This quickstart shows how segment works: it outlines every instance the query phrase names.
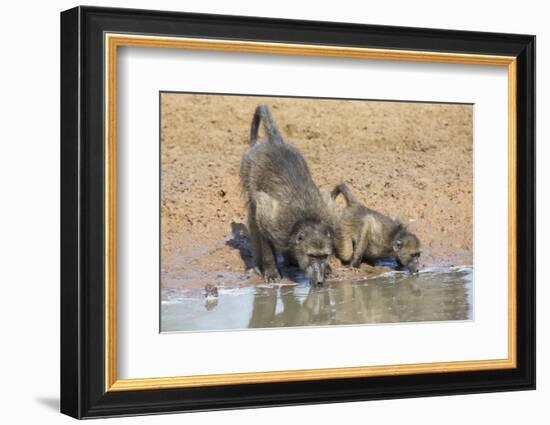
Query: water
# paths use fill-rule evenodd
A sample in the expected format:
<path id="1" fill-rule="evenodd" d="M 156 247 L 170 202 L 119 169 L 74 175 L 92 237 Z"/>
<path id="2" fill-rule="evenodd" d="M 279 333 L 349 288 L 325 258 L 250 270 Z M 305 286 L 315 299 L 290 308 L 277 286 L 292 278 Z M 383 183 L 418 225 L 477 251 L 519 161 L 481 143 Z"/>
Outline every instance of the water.
<path id="1" fill-rule="evenodd" d="M 454 268 L 426 270 L 414 275 L 403 272 L 391 272 L 367 279 L 327 282 L 320 286 L 311 286 L 306 283 L 291 283 L 276 285 L 257 285 L 234 288 L 218 287 L 218 298 L 205 299 L 203 288 L 165 289 L 162 293 L 161 332 L 228 330 L 259 328 L 293 327 L 436 321 L 469 320 L 473 318 L 472 287 L 473 271 L 471 267 Z"/>

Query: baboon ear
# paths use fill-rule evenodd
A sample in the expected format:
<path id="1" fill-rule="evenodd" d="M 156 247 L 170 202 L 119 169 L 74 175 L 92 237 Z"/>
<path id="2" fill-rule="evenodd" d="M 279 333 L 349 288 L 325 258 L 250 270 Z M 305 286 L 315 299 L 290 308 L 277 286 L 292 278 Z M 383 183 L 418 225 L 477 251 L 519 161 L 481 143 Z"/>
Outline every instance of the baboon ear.
<path id="1" fill-rule="evenodd" d="M 304 239 L 305 235 L 303 231 L 299 231 L 296 236 L 295 241 L 297 244 L 301 243 Z"/>
<path id="2" fill-rule="evenodd" d="M 403 244 L 403 241 L 400 239 L 396 239 L 393 245 L 393 247 L 394 251 L 398 251 L 402 248 Z"/>

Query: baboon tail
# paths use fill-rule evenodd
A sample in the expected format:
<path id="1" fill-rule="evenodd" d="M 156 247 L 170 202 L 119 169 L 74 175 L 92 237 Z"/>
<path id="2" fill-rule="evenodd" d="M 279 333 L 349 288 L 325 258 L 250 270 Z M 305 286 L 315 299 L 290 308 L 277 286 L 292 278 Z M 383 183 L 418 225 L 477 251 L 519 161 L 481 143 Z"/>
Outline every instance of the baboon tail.
<path id="1" fill-rule="evenodd" d="M 251 126 L 250 137 L 250 144 L 251 146 L 257 143 L 258 139 L 258 133 L 260 122 L 264 122 L 263 123 L 267 136 L 269 142 L 279 144 L 285 143 L 281 135 L 278 130 L 276 125 L 272 117 L 269 107 L 266 105 L 258 105 L 255 111 Z"/>
<path id="2" fill-rule="evenodd" d="M 348 206 L 352 204 L 356 203 L 356 200 L 349 189 L 345 183 L 341 183 L 334 188 L 331 193 L 331 197 L 334 201 L 340 193 L 344 196 L 344 197 Z"/>

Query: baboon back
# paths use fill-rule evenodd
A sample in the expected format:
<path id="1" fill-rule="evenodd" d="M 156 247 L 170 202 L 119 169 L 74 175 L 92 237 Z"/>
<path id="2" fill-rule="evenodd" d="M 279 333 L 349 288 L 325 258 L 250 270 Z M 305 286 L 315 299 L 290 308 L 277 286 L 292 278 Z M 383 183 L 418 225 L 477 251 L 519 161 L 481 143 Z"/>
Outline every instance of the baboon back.
<path id="1" fill-rule="evenodd" d="M 286 245 L 288 236 L 297 220 L 323 221 L 328 223 L 328 211 L 312 178 L 305 160 L 297 149 L 290 145 L 286 144 L 258 143 L 250 147 L 244 156 L 241 166 L 241 184 L 248 203 L 253 203 L 255 208 L 261 205 L 263 211 L 259 211 L 259 226 L 270 235 L 276 245 Z"/>

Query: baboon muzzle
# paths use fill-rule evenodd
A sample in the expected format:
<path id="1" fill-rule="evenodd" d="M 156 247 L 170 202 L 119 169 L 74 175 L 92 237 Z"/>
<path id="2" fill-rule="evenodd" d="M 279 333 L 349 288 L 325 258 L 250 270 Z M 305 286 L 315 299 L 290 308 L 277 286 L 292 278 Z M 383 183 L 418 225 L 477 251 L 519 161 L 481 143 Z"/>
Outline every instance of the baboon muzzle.
<path id="1" fill-rule="evenodd" d="M 325 264 L 315 261 L 314 261 L 308 269 L 308 274 L 310 282 L 311 285 L 321 284 L 324 282 L 325 274 Z"/>

